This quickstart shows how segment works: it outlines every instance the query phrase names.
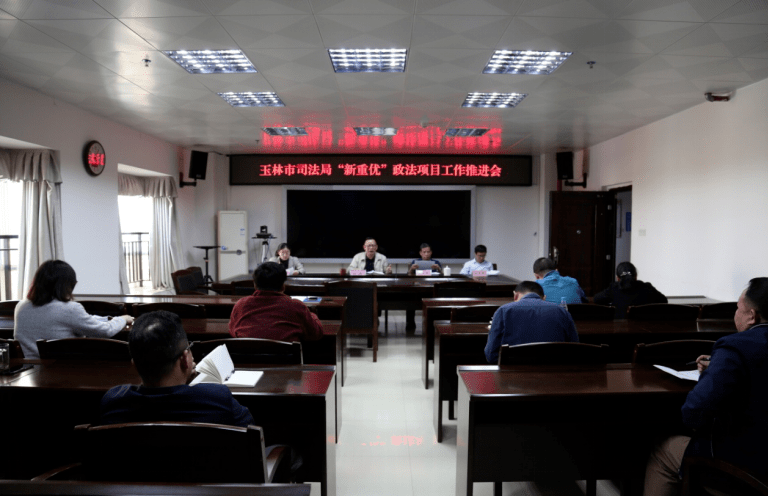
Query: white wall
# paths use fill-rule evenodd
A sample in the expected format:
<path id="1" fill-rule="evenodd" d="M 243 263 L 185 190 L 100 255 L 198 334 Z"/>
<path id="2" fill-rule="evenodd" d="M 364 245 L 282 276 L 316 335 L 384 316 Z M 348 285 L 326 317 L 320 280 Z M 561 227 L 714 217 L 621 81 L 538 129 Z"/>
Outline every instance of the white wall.
<path id="1" fill-rule="evenodd" d="M 668 295 L 703 295 L 722 300 L 735 300 L 751 277 L 768 276 L 768 258 L 764 254 L 768 242 L 768 110 L 768 81 L 762 81 L 738 91 L 729 103 L 706 103 L 590 148 L 590 190 L 630 182 L 633 187 L 632 261 L 642 276 Z"/>
<path id="2" fill-rule="evenodd" d="M 117 164 L 120 163 L 171 175 L 178 178 L 179 163 L 176 146 L 72 106 L 32 90 L 0 79 L 0 135 L 50 148 L 59 152 L 62 174 L 62 221 L 64 236 L 64 257 L 75 269 L 78 275 L 77 293 L 115 293 L 119 292 L 118 261 L 121 251 L 118 228 L 117 187 Z M 192 244 L 201 244 L 213 240 L 212 207 L 216 180 L 198 182 L 199 187 L 180 190 L 179 206 L 184 250 L 190 265 L 201 265 L 202 253 L 190 253 Z M 91 177 L 85 170 L 81 157 L 83 148 L 89 140 L 98 140 L 107 151 L 107 167 L 99 177 Z M 198 206 L 197 197 L 204 199 Z M 189 161 L 188 151 L 183 160 Z"/>

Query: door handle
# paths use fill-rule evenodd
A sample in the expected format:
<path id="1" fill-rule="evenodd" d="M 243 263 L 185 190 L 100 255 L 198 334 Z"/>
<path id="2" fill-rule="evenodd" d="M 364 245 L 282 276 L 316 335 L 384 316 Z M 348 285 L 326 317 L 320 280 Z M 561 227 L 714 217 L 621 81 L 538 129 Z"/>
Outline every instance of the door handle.
<path id="1" fill-rule="evenodd" d="M 557 266 L 559 262 L 559 250 L 557 249 L 558 248 L 553 246 L 553 261 L 554 261 Z"/>

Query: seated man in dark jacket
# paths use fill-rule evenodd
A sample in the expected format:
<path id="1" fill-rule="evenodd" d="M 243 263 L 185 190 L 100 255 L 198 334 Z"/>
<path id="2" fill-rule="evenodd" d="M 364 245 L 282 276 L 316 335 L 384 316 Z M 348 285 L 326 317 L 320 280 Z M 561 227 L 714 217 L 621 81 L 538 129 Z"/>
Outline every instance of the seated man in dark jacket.
<path id="1" fill-rule="evenodd" d="M 142 385 L 123 385 L 114 387 L 108 391 L 102 399 L 99 424 L 157 421 L 176 421 L 213 423 L 245 427 L 255 422 L 248 409 L 239 404 L 226 385 L 205 383 L 192 386 L 187 385 L 195 369 L 195 365 L 186 335 L 179 317 L 175 314 L 164 310 L 145 314 L 137 318 L 129 335 L 129 346 L 133 362 L 142 380 Z"/>
<path id="2" fill-rule="evenodd" d="M 634 265 L 629 262 L 621 262 L 616 269 L 617 281 L 612 283 L 609 287 L 595 295 L 593 301 L 597 304 L 616 306 L 616 313 L 615 317 L 621 319 L 626 317 L 628 306 L 641 305 L 655 303 L 668 303 L 667 298 L 650 283 L 637 280 L 637 270 Z"/>
<path id="3" fill-rule="evenodd" d="M 768 480 L 768 394 L 768 294 L 768 277 L 752 279 L 747 288 L 740 296 L 734 318 L 737 333 L 719 339 L 714 346 L 711 357 L 702 356 L 697 359 L 701 373 L 699 380 L 682 407 L 682 423 L 693 430 L 693 436 L 672 436 L 659 445 L 651 456 L 646 471 L 644 495 L 663 496 L 677 494 L 680 486 L 679 470 L 684 456 L 695 456 L 721 459 L 746 470 L 764 482 Z"/>

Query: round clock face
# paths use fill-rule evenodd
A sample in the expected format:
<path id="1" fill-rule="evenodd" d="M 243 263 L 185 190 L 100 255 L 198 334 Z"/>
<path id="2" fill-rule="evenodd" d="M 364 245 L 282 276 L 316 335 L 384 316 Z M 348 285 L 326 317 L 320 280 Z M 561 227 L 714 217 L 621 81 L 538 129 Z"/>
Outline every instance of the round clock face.
<path id="1" fill-rule="evenodd" d="M 85 147 L 83 159 L 86 170 L 92 175 L 96 176 L 102 173 L 105 167 L 106 157 L 104 147 L 97 141 L 91 141 Z"/>

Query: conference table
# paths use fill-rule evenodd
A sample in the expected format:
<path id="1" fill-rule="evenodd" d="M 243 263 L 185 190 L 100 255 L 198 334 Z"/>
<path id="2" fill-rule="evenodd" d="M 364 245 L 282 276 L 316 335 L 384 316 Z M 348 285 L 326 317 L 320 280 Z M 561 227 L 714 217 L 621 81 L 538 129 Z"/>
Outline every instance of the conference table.
<path id="1" fill-rule="evenodd" d="M 619 320 L 597 321 L 576 321 L 580 342 L 591 344 L 609 344 L 610 362 L 615 363 L 628 363 L 632 361 L 632 356 L 635 345 L 639 343 L 647 344 L 673 340 L 696 339 L 716 341 L 722 337 L 737 332 L 733 320 L 706 319 L 697 321 L 635 321 Z M 453 323 L 443 320 L 435 322 L 435 370 L 433 408 L 433 422 L 438 442 L 442 442 L 443 402 L 449 401 L 449 418 L 453 418 L 453 402 L 458 399 L 459 380 L 456 371 L 459 365 L 488 365 L 484 352 L 490 325 L 482 323 Z M 679 364 L 671 364 L 684 368 L 686 362 L 698 358 L 694 356 Z"/>
<path id="2" fill-rule="evenodd" d="M 587 480 L 587 494 L 595 494 L 594 480 L 638 478 L 643 475 L 648 454 L 655 437 L 677 431 L 680 427 L 680 408 L 695 383 L 676 378 L 648 365 L 615 364 L 604 367 L 590 366 L 523 366 L 519 367 L 459 366 L 459 395 L 456 468 L 456 496 L 472 496 L 474 482 L 562 480 Z"/>
<path id="3" fill-rule="evenodd" d="M 4 463 L 0 465 L 0 479 L 28 479 L 52 468 L 73 462 L 73 429 L 76 425 L 96 422 L 101 397 L 111 387 L 122 384 L 140 384 L 140 379 L 130 362 L 39 360 L 31 361 L 33 368 L 11 376 L 3 376 L 0 382 L 0 425 L 14 426 L 3 431 Z M 255 386 L 250 388 L 232 388 L 233 394 L 241 404 L 249 408 L 257 425 L 264 428 L 265 444 L 288 444 L 298 449 L 303 456 L 307 481 L 320 483 L 322 496 L 335 496 L 336 427 L 335 366 L 305 365 L 263 368 L 264 374 Z"/>

